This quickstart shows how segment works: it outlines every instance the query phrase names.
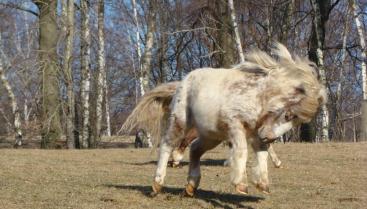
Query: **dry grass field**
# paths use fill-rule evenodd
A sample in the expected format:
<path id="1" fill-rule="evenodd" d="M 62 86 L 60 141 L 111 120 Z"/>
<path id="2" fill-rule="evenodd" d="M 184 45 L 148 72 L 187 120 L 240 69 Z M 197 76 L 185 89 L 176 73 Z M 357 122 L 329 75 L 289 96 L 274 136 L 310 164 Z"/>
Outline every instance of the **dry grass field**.
<path id="1" fill-rule="evenodd" d="M 221 166 L 227 154 L 227 148 L 220 146 L 205 155 L 202 160 L 202 180 L 200 188 L 194 198 L 181 197 L 180 194 L 186 182 L 187 166 L 187 156 L 183 168 L 169 168 L 164 193 L 153 198 L 149 196 L 151 184 L 156 162 L 156 152 L 148 149 L 134 149 L 130 148 L 120 149 L 75 150 L 0 149 L 0 208 L 8 209 L 55 208 L 84 208 L 88 209 L 101 208 L 216 208 L 285 208 L 289 209 L 302 208 L 338 208 L 342 209 L 357 208 L 367 208 L 367 143 L 342 143 L 308 144 L 291 143 L 287 144 L 275 144 L 275 149 L 283 162 L 284 168 L 276 169 L 269 162 L 271 185 L 271 195 L 265 195 L 257 191 L 254 186 L 250 184 L 250 194 L 246 196 L 236 194 L 229 182 L 229 168 Z M 249 167 L 253 162 L 253 153 L 250 153 Z"/>

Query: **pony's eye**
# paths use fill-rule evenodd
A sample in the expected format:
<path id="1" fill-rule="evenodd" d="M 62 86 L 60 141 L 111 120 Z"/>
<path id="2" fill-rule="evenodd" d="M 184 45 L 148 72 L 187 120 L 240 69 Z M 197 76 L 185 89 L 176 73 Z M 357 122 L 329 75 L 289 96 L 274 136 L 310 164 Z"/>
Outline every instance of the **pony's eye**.
<path id="1" fill-rule="evenodd" d="M 296 119 L 297 117 L 297 115 L 294 115 L 288 112 L 288 113 L 285 114 L 285 119 L 286 121 L 290 121 Z"/>

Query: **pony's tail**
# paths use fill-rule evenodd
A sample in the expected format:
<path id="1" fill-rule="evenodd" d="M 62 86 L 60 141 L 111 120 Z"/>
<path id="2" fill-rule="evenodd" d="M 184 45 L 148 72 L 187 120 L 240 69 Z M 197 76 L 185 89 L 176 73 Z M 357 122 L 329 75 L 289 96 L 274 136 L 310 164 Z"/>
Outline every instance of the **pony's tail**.
<path id="1" fill-rule="evenodd" d="M 126 133 L 130 133 L 133 129 L 137 127 L 145 129 L 151 135 L 153 144 L 157 145 L 161 136 L 161 130 L 165 127 L 169 112 L 169 106 L 176 91 L 179 82 L 171 82 L 169 83 L 161 84 L 144 95 L 128 117 L 118 132 L 119 135 L 122 132 Z"/>

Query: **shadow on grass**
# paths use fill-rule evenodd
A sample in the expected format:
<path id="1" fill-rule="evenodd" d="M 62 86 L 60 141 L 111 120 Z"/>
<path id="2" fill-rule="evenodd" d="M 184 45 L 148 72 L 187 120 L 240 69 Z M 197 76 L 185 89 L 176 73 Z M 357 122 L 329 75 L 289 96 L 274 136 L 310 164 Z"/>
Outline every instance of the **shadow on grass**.
<path id="1" fill-rule="evenodd" d="M 223 166 L 225 160 L 221 159 L 204 159 L 200 161 L 200 165 L 205 166 Z M 134 165 L 140 165 L 138 166 L 145 165 L 157 165 L 157 161 L 153 161 L 153 160 L 151 161 L 135 163 L 127 163 L 125 164 Z M 179 164 L 182 166 L 186 166 L 190 163 L 186 161 L 184 161 Z M 173 162 L 169 162 L 169 165 L 173 164 L 171 163 Z"/>
<path id="2" fill-rule="evenodd" d="M 256 196 L 246 195 L 241 195 L 226 193 L 219 193 L 212 191 L 198 189 L 195 194 L 195 198 L 200 199 L 210 204 L 215 207 L 226 208 L 228 209 L 233 208 L 243 208 L 252 209 L 252 207 L 241 204 L 244 202 L 258 202 L 266 198 Z M 105 185 L 103 186 L 124 190 L 135 190 L 140 192 L 147 197 L 152 198 L 151 194 L 152 190 L 151 186 L 135 185 L 115 185 L 109 184 L 111 185 Z M 181 196 L 183 188 L 164 187 L 161 195 L 168 194 L 177 196 Z M 227 204 L 233 204 L 231 206 Z M 187 197 L 182 197 L 185 198 Z"/>

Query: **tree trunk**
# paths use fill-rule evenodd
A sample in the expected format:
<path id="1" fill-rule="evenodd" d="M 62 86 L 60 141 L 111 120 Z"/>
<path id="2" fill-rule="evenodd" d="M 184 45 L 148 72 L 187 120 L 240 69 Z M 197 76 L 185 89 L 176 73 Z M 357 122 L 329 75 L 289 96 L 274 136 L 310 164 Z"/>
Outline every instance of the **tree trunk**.
<path id="1" fill-rule="evenodd" d="M 3 59 L 5 59 L 6 58 L 2 48 L 2 38 L 0 33 L 0 77 L 1 81 L 7 92 L 10 99 L 12 110 L 13 116 L 14 118 L 13 125 L 15 133 L 15 142 L 14 146 L 17 147 L 22 145 L 22 139 L 21 120 L 20 113 L 18 105 L 15 97 L 14 92 L 7 79 L 4 70 Z"/>
<path id="2" fill-rule="evenodd" d="M 40 67 L 42 71 L 42 113 L 41 111 L 42 119 L 42 133 L 41 148 L 55 148 L 55 144 L 56 140 L 60 139 L 61 133 L 60 112 L 59 81 L 57 63 L 57 43 L 58 39 L 57 20 L 57 1 L 49 0 L 38 0 L 34 3 L 38 6 L 39 11 L 39 59 Z"/>
<path id="3" fill-rule="evenodd" d="M 102 115 L 103 111 L 102 108 L 104 88 L 105 70 L 105 52 L 104 48 L 105 44 L 104 39 L 104 0 L 98 0 L 98 42 L 99 44 L 97 56 L 98 68 L 97 81 L 96 110 L 96 118 L 95 129 L 93 139 L 93 147 L 96 147 L 98 140 L 99 142 L 101 137 L 102 119 Z"/>
<path id="4" fill-rule="evenodd" d="M 237 50 L 239 55 L 240 61 L 241 63 L 246 61 L 245 60 L 244 54 L 242 48 L 240 36 L 238 28 L 238 26 L 235 13 L 233 0 L 228 0 L 229 8 L 230 10 L 232 23 L 235 35 L 235 41 Z"/>
<path id="5" fill-rule="evenodd" d="M 228 2 L 221 0 L 214 0 L 214 8 L 212 8 L 212 12 L 215 22 L 216 28 L 218 29 L 216 33 L 216 48 L 221 52 L 216 54 L 215 58 L 218 64 L 217 68 L 218 67 L 228 68 L 232 66 L 235 62 L 235 45 L 233 42 L 233 36 L 231 16 L 229 13 Z"/>
<path id="6" fill-rule="evenodd" d="M 32 109 L 33 108 L 29 108 L 28 104 L 28 100 L 26 99 L 25 98 L 24 105 L 24 110 L 23 108 L 24 112 L 23 113 L 25 126 L 28 127 L 29 123 L 30 113 L 31 115 Z"/>
<path id="7" fill-rule="evenodd" d="M 63 0 L 63 12 L 66 8 L 66 13 L 64 17 L 64 22 L 65 26 L 64 26 L 66 42 L 64 52 L 64 64 L 63 69 L 66 88 L 67 94 L 67 102 L 66 123 L 66 130 L 67 146 L 70 150 L 75 148 L 74 126 L 75 108 L 75 101 L 73 89 L 73 84 L 72 57 L 74 34 L 74 0 Z"/>
<path id="8" fill-rule="evenodd" d="M 342 93 L 343 74 L 344 68 L 344 64 L 346 55 L 347 37 L 349 32 L 348 30 L 349 24 L 348 20 L 350 15 L 350 13 L 349 9 L 348 9 L 344 25 L 343 35 L 342 40 L 343 40 L 340 58 L 340 67 L 339 71 L 337 88 L 336 97 L 336 104 L 335 113 L 337 118 L 336 122 L 336 126 L 338 137 L 340 140 L 344 139 L 343 128 L 343 124 L 344 122 L 342 118 L 343 117 L 342 112 L 342 106 L 343 102 Z"/>
<path id="9" fill-rule="evenodd" d="M 270 46 L 272 39 L 273 27 L 271 23 L 271 19 L 273 14 L 272 15 L 273 7 L 273 2 L 274 1 L 270 0 L 266 3 L 268 3 L 266 6 L 266 18 L 265 22 L 266 32 L 266 43 L 265 48 L 269 53 L 270 51 Z"/>
<path id="10" fill-rule="evenodd" d="M 141 73 L 140 77 L 141 91 L 141 96 L 143 96 L 150 88 L 149 84 L 152 67 L 153 46 L 154 42 L 154 33 L 156 28 L 155 25 L 155 17 L 156 19 L 154 7 L 157 2 L 154 0 L 152 0 L 148 2 L 148 13 L 147 28 L 146 41 L 144 53 L 142 57 L 141 64 Z M 151 140 L 150 135 L 151 134 L 147 133 L 148 137 L 147 142 L 149 147 L 153 147 Z"/>
<path id="11" fill-rule="evenodd" d="M 284 12 L 283 17 L 281 28 L 281 33 L 279 39 L 279 41 L 283 44 L 287 46 L 288 44 L 288 40 L 289 32 L 292 26 L 292 19 L 294 3 L 294 0 L 291 0 L 287 2 L 285 7 L 286 7 Z"/>
<path id="12" fill-rule="evenodd" d="M 90 49 L 91 41 L 89 25 L 89 5 L 88 0 L 81 0 L 81 22 L 82 20 L 81 27 L 81 72 L 82 70 L 81 79 L 81 94 L 82 112 L 82 116 L 81 141 L 81 148 L 88 148 L 90 143 L 90 125 L 89 121 L 90 113 L 89 97 L 90 89 Z"/>
<path id="13" fill-rule="evenodd" d="M 142 75 L 141 74 L 143 88 L 142 95 L 147 91 L 150 89 L 149 83 L 151 71 L 152 64 L 153 48 L 154 41 L 155 23 L 155 17 L 156 19 L 154 7 L 157 2 L 155 0 L 151 0 L 148 4 L 149 4 L 148 18 L 147 23 L 147 28 L 146 41 L 144 53 L 141 61 Z"/>
<path id="14" fill-rule="evenodd" d="M 330 0 L 325 1 L 319 0 L 311 0 L 312 8 L 314 13 L 313 26 L 312 24 L 311 38 L 309 48 L 309 55 L 310 59 L 318 65 L 320 78 L 322 83 L 326 86 L 326 78 L 324 65 L 323 60 L 323 53 L 322 49 L 324 44 L 325 32 L 325 24 L 328 18 L 329 11 L 330 7 Z M 321 131 L 321 137 L 322 141 L 329 141 L 329 112 L 327 106 L 323 105 L 320 112 L 321 116 L 321 124 L 322 122 Z M 315 123 L 311 124 L 304 124 L 301 128 L 301 137 L 305 137 L 308 139 L 315 140 L 315 135 L 311 132 L 304 131 L 306 130 L 311 130 L 315 128 L 306 126 L 315 126 Z"/>
<path id="15" fill-rule="evenodd" d="M 104 87 L 105 103 L 105 108 L 106 124 L 107 128 L 106 130 L 106 134 L 107 136 L 111 136 L 111 128 L 110 111 L 109 100 L 108 93 L 107 76 L 107 72 L 105 72 L 104 83 Z"/>
<path id="16" fill-rule="evenodd" d="M 144 88 L 143 85 L 143 76 L 141 64 L 141 54 L 140 41 L 139 24 L 137 12 L 136 0 L 132 0 L 132 5 L 133 9 L 135 26 L 136 42 L 135 41 L 136 45 L 137 55 L 138 65 L 139 79 L 137 82 L 137 83 L 139 86 L 140 94 L 141 96 L 145 94 Z"/>
<path id="17" fill-rule="evenodd" d="M 363 96 L 362 107 L 362 113 L 361 118 L 362 118 L 360 130 L 361 130 L 361 137 L 360 135 L 361 140 L 367 140 L 367 91 L 366 93 L 367 87 L 366 66 L 367 58 L 366 60 L 367 55 L 366 46 L 364 38 L 365 38 L 363 31 L 363 30 L 358 14 L 356 10 L 356 4 L 355 0 L 351 0 L 350 2 L 351 4 L 351 8 L 353 12 L 355 22 L 359 38 L 359 40 L 361 48 L 361 60 L 362 60 L 361 64 L 362 84 L 362 92 Z"/>

